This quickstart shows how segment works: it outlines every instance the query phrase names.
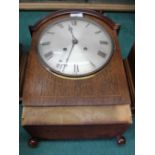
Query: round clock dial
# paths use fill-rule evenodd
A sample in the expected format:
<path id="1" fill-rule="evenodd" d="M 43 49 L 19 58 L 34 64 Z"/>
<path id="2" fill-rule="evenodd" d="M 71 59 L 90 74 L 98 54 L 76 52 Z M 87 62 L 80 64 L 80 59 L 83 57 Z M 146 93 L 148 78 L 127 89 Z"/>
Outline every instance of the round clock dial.
<path id="1" fill-rule="evenodd" d="M 109 60 L 112 54 L 113 50 L 113 42 L 109 34 L 104 27 L 100 25 L 94 21 L 90 19 L 77 17 L 67 17 L 69 18 L 62 19 L 50 24 L 41 32 L 38 43 L 38 52 L 42 62 L 45 64 L 46 68 L 51 71 L 58 74 L 65 76 L 76 77 L 80 77 L 89 75 L 94 73 L 100 70 Z"/>

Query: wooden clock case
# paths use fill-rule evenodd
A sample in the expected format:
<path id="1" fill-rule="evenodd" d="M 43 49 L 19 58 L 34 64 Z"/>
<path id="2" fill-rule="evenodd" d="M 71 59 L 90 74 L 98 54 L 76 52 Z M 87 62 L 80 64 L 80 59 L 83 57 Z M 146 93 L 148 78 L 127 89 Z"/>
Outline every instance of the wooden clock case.
<path id="1" fill-rule="evenodd" d="M 23 126 L 33 138 L 30 140 L 30 145 L 36 144 L 36 140 L 34 138 L 41 139 L 62 139 L 105 138 L 118 137 L 118 143 L 124 143 L 125 139 L 121 136 L 132 122 L 130 104 L 130 96 L 122 60 L 117 35 L 118 25 L 114 23 L 109 19 L 94 11 L 88 10 L 64 10 L 62 11 L 58 11 L 38 22 L 35 26 L 31 27 L 32 39 L 31 46 L 28 58 L 23 95 L 23 103 L 22 124 Z M 103 69 L 90 76 L 85 78 L 73 79 L 69 77 L 65 78 L 57 76 L 46 70 L 40 62 L 37 52 L 37 44 L 40 32 L 50 23 L 61 18 L 67 17 L 72 13 L 77 13 L 81 12 L 85 18 L 90 18 L 104 26 L 111 36 L 114 43 L 114 51 L 110 60 Z"/>

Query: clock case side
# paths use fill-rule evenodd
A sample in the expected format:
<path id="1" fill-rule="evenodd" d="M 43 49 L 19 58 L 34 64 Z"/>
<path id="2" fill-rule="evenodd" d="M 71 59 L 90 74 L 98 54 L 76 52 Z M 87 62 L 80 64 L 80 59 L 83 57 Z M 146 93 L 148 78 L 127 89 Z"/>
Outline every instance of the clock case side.
<path id="1" fill-rule="evenodd" d="M 117 32 L 119 29 L 119 25 L 114 23 L 109 19 L 94 11 L 90 10 L 81 10 L 64 10 L 56 12 L 43 19 L 33 26 L 30 27 L 30 31 L 32 35 L 32 42 L 28 62 L 27 73 L 27 77 L 25 82 L 24 93 L 23 97 L 25 106 L 55 106 L 86 105 L 109 105 L 126 104 L 130 104 L 130 99 L 128 89 L 127 82 L 123 66 L 123 63 L 121 59 L 121 55 L 118 41 L 117 36 Z M 73 13 L 75 14 L 80 12 L 102 21 L 108 26 L 114 38 L 115 44 L 115 48 L 114 53 L 110 61 L 103 70 L 99 71 L 94 77 L 83 80 L 71 80 L 63 79 L 52 74 L 46 71 L 37 60 L 37 55 L 35 50 L 36 34 L 39 29 L 45 24 L 51 20 L 56 18 L 60 16 L 67 15 Z M 34 75 L 31 75 L 32 67 L 37 74 L 36 68 L 33 68 L 36 64 L 39 69 L 39 72 L 45 75 L 45 80 L 50 81 L 51 86 L 54 85 L 52 89 L 47 84 L 47 88 L 40 88 L 40 92 L 31 90 L 31 87 L 36 87 L 38 88 L 43 86 L 43 82 L 40 80 L 38 84 L 32 82 L 31 79 Z M 89 86 L 97 83 L 101 83 L 97 85 L 99 86 L 95 86 L 97 90 L 101 89 L 101 85 L 105 85 L 105 88 L 109 91 L 110 95 L 105 93 L 103 89 L 103 92 L 97 92 L 91 93 L 91 88 L 94 89 L 94 87 Z M 60 83 L 64 88 L 71 88 L 70 92 L 68 92 L 69 95 L 64 94 L 69 90 L 67 90 L 61 94 L 56 95 L 56 93 L 52 94 L 55 89 L 62 91 L 60 87 Z M 111 73 L 118 72 L 116 80 Z M 114 71 L 115 65 L 119 65 L 117 67 L 118 69 Z M 105 78 L 105 75 L 109 74 L 109 77 Z M 80 93 L 82 87 L 85 90 Z M 110 86 L 107 84 L 112 81 Z M 81 96 L 82 92 L 86 95 Z M 42 93 L 43 89 L 45 91 L 43 95 Z M 86 87 L 84 87 L 84 83 L 86 83 Z M 101 94 L 95 95 L 99 93 Z M 115 63 L 114 65 L 113 60 Z M 34 61 L 35 58 L 35 63 Z"/>

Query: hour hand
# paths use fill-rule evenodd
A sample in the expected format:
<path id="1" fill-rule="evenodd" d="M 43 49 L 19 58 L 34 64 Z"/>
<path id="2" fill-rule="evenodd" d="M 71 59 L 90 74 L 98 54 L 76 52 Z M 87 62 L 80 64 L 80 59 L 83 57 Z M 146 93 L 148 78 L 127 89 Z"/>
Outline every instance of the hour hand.
<path id="1" fill-rule="evenodd" d="M 74 40 L 77 40 L 74 35 L 73 33 L 73 29 L 69 24 L 68 29 L 70 32 L 72 36 L 73 41 Z"/>

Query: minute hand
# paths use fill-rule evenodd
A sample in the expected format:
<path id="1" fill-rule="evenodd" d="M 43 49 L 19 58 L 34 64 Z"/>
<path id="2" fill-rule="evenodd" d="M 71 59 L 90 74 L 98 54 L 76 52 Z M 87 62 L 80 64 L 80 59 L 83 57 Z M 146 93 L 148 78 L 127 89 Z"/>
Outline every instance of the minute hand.
<path id="1" fill-rule="evenodd" d="M 72 46 L 68 56 L 66 60 L 66 64 L 68 62 L 73 49 L 75 45 L 76 44 L 72 44 Z"/>

